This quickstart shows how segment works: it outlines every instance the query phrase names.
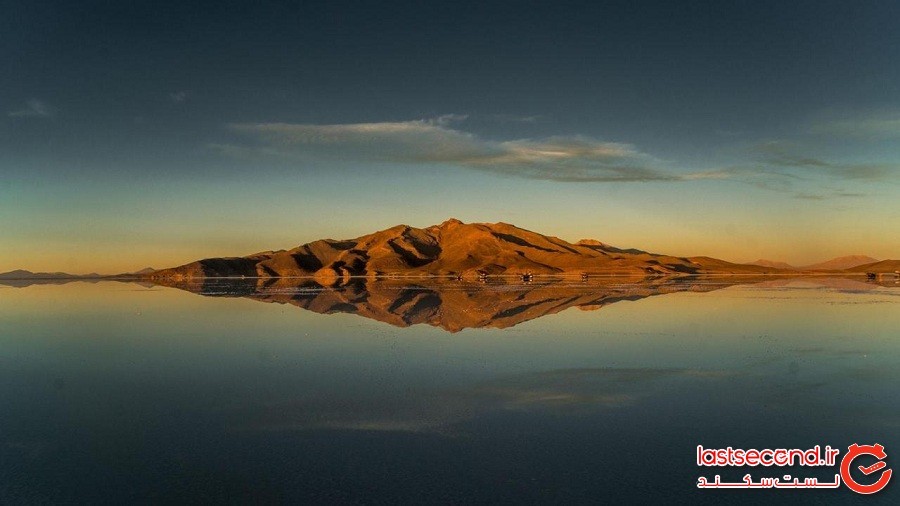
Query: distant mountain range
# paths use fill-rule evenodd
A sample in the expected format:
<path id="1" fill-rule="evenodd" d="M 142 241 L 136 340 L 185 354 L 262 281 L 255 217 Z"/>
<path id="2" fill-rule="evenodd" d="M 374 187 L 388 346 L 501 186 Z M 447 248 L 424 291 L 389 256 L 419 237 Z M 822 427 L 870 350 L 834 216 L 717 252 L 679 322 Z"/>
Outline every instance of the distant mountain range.
<path id="1" fill-rule="evenodd" d="M 896 273 L 900 272 L 900 260 L 883 260 L 870 264 L 861 265 L 851 268 L 845 270 L 845 272 L 860 273 L 866 272 L 879 273 Z"/>
<path id="2" fill-rule="evenodd" d="M 782 262 L 761 259 L 748 264 L 787 270 L 804 271 L 837 271 L 851 269 L 861 266 L 878 263 L 880 260 L 864 255 L 852 255 L 834 258 L 823 262 L 802 266 L 795 266 Z"/>
<path id="3" fill-rule="evenodd" d="M 95 273 L 84 275 L 77 275 L 60 272 L 47 273 L 45 272 L 37 272 L 37 273 L 21 269 L 19 270 L 15 270 L 4 273 L 0 273 L 0 279 L 14 280 L 25 279 L 64 279 L 87 278 L 98 278 L 103 276 Z"/>
<path id="4" fill-rule="evenodd" d="M 765 259 L 760 259 L 753 262 L 747 263 L 750 265 L 755 265 L 770 268 L 784 270 L 795 270 L 797 269 L 793 266 L 784 262 L 767 260 Z"/>
<path id="5" fill-rule="evenodd" d="M 796 268 L 775 265 L 739 264 L 708 257 L 681 257 L 651 253 L 636 249 L 620 249 L 592 239 L 570 243 L 556 237 L 544 235 L 504 223 L 464 223 L 455 219 L 423 229 L 401 225 L 353 239 L 343 240 L 323 239 L 287 250 L 267 251 L 243 257 L 209 258 L 147 274 L 147 279 L 174 280 L 224 277 L 273 278 L 310 276 L 325 280 L 358 276 L 453 276 L 469 278 L 481 275 L 615 275 L 638 276 L 661 275 L 744 274 L 793 273 Z"/>
<path id="6" fill-rule="evenodd" d="M 111 275 L 104 275 L 93 273 L 83 275 L 79 275 L 62 272 L 33 272 L 26 270 L 15 270 L 3 273 L 0 273 L 0 283 L 9 286 L 23 287 L 38 284 L 57 284 L 66 283 L 72 281 L 97 281 L 105 279 L 141 279 L 155 271 L 151 268 L 147 268 L 133 273 L 126 273 Z"/>
<path id="7" fill-rule="evenodd" d="M 122 277 L 143 276 L 155 272 L 155 269 L 148 267 L 132 273 L 126 273 L 107 275 L 93 273 L 81 275 L 62 272 L 54 272 L 50 273 L 44 272 L 33 272 L 26 270 L 15 270 L 3 273 L 0 273 L 0 279 L 16 280 L 17 279 L 97 279 L 111 277 Z"/>

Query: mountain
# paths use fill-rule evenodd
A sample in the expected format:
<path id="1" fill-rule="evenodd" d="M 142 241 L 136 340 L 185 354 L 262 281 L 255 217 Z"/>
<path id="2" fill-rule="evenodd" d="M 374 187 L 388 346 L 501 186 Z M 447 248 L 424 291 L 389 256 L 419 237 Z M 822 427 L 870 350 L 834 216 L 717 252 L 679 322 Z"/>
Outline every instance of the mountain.
<path id="1" fill-rule="evenodd" d="M 0 274 L 0 279 L 14 280 L 37 279 L 73 279 L 82 278 L 99 277 L 99 274 L 77 275 L 60 272 L 47 273 L 43 272 L 34 273 L 34 272 L 19 269 Z"/>
<path id="2" fill-rule="evenodd" d="M 422 229 L 401 225 L 350 240 L 318 240 L 289 250 L 267 251 L 243 257 L 213 258 L 196 261 L 177 267 L 157 271 L 146 276 L 150 279 L 188 279 L 212 277 L 256 277 L 265 278 L 313 276 L 317 278 L 334 279 L 355 276 L 425 276 L 429 275 L 471 277 L 480 275 L 521 275 L 526 273 L 567 275 L 596 274 L 638 276 L 672 274 L 700 274 L 721 273 L 744 274 L 773 272 L 777 269 L 752 265 L 736 264 L 707 257 L 677 257 L 650 253 L 639 250 L 614 248 L 598 241 L 586 240 L 573 244 L 553 236 L 546 236 L 505 223 L 466 223 L 451 219 L 441 224 Z"/>
<path id="3" fill-rule="evenodd" d="M 900 260 L 883 260 L 867 264 L 860 265 L 847 269 L 848 272 L 852 272 L 863 273 L 867 272 L 878 273 L 891 273 L 900 271 Z"/>
<path id="4" fill-rule="evenodd" d="M 72 274 L 61 272 L 45 273 L 47 272 L 33 272 L 26 270 L 15 270 L 4 273 L 0 273 L 0 284 L 20 288 L 37 285 L 63 284 L 77 281 L 90 282 L 92 283 L 107 280 L 114 280 L 123 281 L 139 279 L 144 279 L 156 270 L 147 268 L 133 273 L 128 273 L 113 275 L 103 275 L 96 273 L 81 275 Z"/>
<path id="5" fill-rule="evenodd" d="M 852 255 L 834 258 L 820 263 L 797 267 L 783 262 L 760 259 L 748 264 L 785 270 L 806 271 L 841 271 L 854 268 L 859 266 L 878 262 L 878 260 L 864 255 Z"/>
<path id="6" fill-rule="evenodd" d="M 878 262 L 878 260 L 864 255 L 852 255 L 839 257 L 820 263 L 804 266 L 797 268 L 800 270 L 842 270 L 851 269 L 858 266 Z"/>
<path id="7" fill-rule="evenodd" d="M 753 262 L 749 262 L 748 265 L 754 265 L 771 268 L 787 270 L 796 270 L 796 267 L 784 262 L 774 261 L 764 259 L 760 259 Z"/>
<path id="8" fill-rule="evenodd" d="M 37 273 L 21 269 L 0 273 L 0 284 L 20 288 L 36 285 L 62 284 L 74 281 L 97 281 L 101 279 L 101 275 L 94 273 L 83 275 L 77 275 L 61 272 L 55 272 L 51 273 L 41 272 Z"/>

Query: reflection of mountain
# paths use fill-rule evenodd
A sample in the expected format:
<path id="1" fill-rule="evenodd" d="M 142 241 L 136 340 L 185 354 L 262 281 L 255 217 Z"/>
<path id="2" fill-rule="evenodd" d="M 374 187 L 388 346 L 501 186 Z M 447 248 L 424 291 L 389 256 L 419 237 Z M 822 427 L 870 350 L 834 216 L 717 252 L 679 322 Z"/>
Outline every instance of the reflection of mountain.
<path id="1" fill-rule="evenodd" d="M 780 288 L 784 287 L 799 288 L 804 286 L 830 289 L 850 293 L 856 293 L 870 291 L 879 287 L 888 288 L 894 288 L 900 286 L 900 280 L 890 277 L 886 277 L 873 280 L 864 280 L 860 278 L 848 277 L 786 277 L 755 283 L 754 286 L 761 288 Z"/>
<path id="2" fill-rule="evenodd" d="M 322 314 L 350 313 L 402 327 L 418 324 L 428 324 L 452 332 L 470 328 L 505 328 L 575 307 L 584 310 L 594 310 L 615 302 L 637 300 L 655 295 L 687 291 L 704 292 L 751 281 L 746 279 L 663 278 L 636 283 L 610 279 L 601 281 L 575 282 L 546 282 L 527 284 L 483 283 L 463 281 L 453 282 L 354 279 L 349 284 L 326 288 L 309 279 L 269 278 L 228 280 L 207 278 L 199 280 L 164 284 L 208 296 L 244 297 L 260 301 L 289 304 Z"/>

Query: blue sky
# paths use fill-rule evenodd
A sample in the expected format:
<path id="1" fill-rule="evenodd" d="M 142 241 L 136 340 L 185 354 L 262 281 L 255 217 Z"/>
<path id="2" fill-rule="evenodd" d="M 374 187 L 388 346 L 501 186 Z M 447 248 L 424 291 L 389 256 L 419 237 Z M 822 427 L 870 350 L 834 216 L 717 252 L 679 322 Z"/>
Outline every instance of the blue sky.
<path id="1" fill-rule="evenodd" d="M 742 262 L 764 257 L 804 264 L 843 254 L 868 254 L 879 258 L 900 257 L 898 182 L 900 173 L 900 5 L 895 2 L 390 2 L 58 2 L 0 2 L 0 96 L 0 269 L 107 271 L 170 266 L 203 257 L 291 247 L 321 237 L 347 238 L 402 223 L 424 227 L 452 216 L 468 221 L 504 221 L 571 240 L 590 237 L 618 245 L 683 255 L 704 254 Z"/>

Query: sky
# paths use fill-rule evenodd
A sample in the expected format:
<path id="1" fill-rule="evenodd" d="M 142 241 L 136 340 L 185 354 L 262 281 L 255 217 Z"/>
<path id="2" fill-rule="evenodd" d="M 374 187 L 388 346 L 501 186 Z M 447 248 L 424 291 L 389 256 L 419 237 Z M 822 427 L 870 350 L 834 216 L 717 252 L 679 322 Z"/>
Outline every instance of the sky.
<path id="1" fill-rule="evenodd" d="M 866 254 L 882 260 L 900 256 L 900 3 L 811 1 L 431 2 L 326 2 L 0 1 L 0 193 L 0 272 L 14 269 L 108 273 L 174 266 L 202 258 L 287 248 L 321 238 L 352 238 L 401 223 L 424 227 L 455 217 L 467 222 L 505 222 L 572 241 L 584 238 L 675 255 L 707 255 L 741 263 L 763 258 L 803 265 L 841 255 Z"/>

